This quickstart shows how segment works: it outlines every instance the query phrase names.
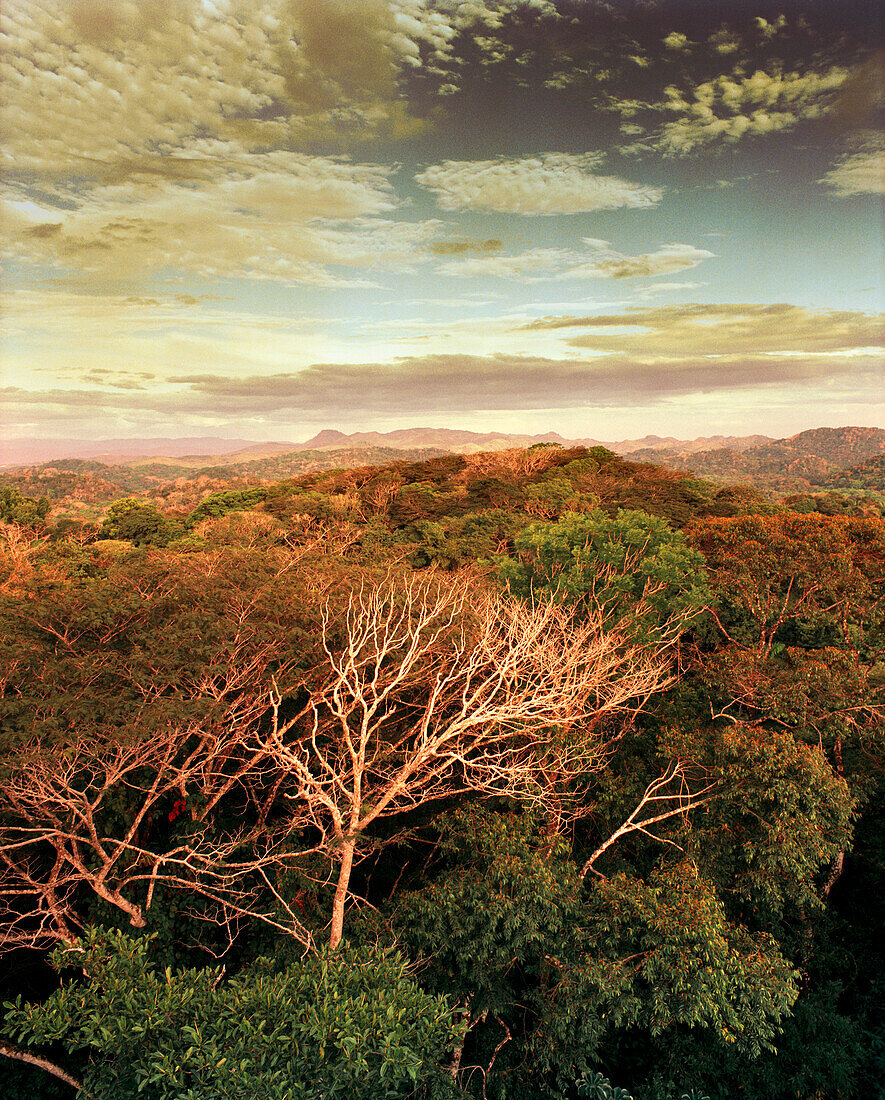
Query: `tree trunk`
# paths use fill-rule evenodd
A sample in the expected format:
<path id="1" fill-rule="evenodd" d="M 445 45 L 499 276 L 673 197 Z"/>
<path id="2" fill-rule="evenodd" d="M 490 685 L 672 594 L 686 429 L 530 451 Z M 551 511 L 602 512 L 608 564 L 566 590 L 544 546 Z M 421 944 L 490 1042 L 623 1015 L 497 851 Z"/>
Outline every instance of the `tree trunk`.
<path id="1" fill-rule="evenodd" d="M 845 849 L 838 851 L 833 860 L 828 877 L 822 889 L 822 896 L 824 901 L 828 900 L 829 894 L 842 875 L 844 868 Z M 844 780 L 844 766 L 842 754 L 842 739 L 837 736 L 834 744 L 835 770 L 838 776 Z"/>
<path id="2" fill-rule="evenodd" d="M 341 849 L 341 865 L 334 899 L 330 935 L 330 946 L 332 950 L 336 950 L 342 938 L 344 913 L 347 898 L 356 841 L 355 836 L 344 839 Z"/>

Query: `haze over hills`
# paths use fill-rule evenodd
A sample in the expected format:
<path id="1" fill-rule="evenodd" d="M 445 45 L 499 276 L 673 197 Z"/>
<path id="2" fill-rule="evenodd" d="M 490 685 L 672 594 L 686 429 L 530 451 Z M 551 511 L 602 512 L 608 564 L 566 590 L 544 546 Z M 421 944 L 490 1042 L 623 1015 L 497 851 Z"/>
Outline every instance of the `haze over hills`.
<path id="1" fill-rule="evenodd" d="M 569 439 L 554 431 L 541 434 L 486 433 L 440 428 L 416 427 L 385 432 L 357 432 L 348 434 L 332 429 L 325 429 L 304 442 L 266 441 L 216 437 L 83 439 L 16 439 L 0 440 L 0 467 L 12 468 L 72 459 L 100 461 L 107 465 L 129 464 L 141 461 L 176 460 L 176 464 L 198 467 L 213 464 L 231 464 L 271 455 L 306 451 L 377 448 L 412 450 L 432 448 L 454 453 L 467 453 L 529 446 L 540 443 L 555 443 L 565 446 L 605 446 L 621 455 L 640 451 L 688 454 L 713 448 L 727 447 L 740 451 L 768 441 L 770 437 L 759 435 L 741 437 L 717 435 L 690 440 L 650 435 L 637 439 L 607 441 L 589 437 Z"/>
<path id="2" fill-rule="evenodd" d="M 225 454 L 255 446 L 252 440 L 208 437 L 187 437 L 179 438 L 163 437 L 138 439 L 126 438 L 90 440 L 81 438 L 56 440 L 25 438 L 0 440 L 0 466 L 36 464 L 63 459 L 84 459 L 101 460 L 109 464 L 138 457 L 159 456 L 177 457 L 188 454 Z"/>

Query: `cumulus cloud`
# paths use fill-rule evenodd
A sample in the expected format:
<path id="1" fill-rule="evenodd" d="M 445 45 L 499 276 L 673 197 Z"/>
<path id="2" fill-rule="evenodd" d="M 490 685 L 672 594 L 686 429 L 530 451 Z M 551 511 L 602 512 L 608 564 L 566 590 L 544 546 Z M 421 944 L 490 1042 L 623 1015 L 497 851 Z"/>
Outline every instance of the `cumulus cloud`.
<path id="1" fill-rule="evenodd" d="M 439 269 L 442 274 L 464 278 L 491 277 L 505 278 L 532 283 L 547 281 L 636 278 L 669 274 L 695 267 L 704 260 L 713 257 L 713 253 L 687 244 L 675 243 L 665 245 L 653 252 L 637 255 L 627 255 L 613 250 L 608 242 L 586 238 L 583 242 L 588 252 L 582 253 L 569 249 L 539 248 L 512 255 L 473 256 L 441 265 Z"/>
<path id="2" fill-rule="evenodd" d="M 730 54 L 738 51 L 741 44 L 740 38 L 728 27 L 724 25 L 707 39 L 708 43 L 717 53 L 724 55 Z"/>
<path id="3" fill-rule="evenodd" d="M 422 55 L 441 56 L 460 27 L 498 19 L 506 4 L 432 6 L 428 0 L 271 0 L 255 5 L 192 0 L 108 4 L 103 0 L 37 3 L 11 0 L 4 12 L 5 51 L 0 66 L 4 95 L 7 255 L 91 277 L 137 278 L 168 270 L 212 278 L 241 277 L 328 286 L 370 285 L 371 280 L 346 268 L 406 270 L 436 232 L 432 223 L 397 224 L 389 217 L 399 206 L 384 168 L 333 157 L 309 156 L 291 150 L 327 127 L 343 140 L 350 130 L 377 134 L 377 126 L 409 126 L 396 84 L 398 75 Z"/>
<path id="4" fill-rule="evenodd" d="M 850 196 L 860 194 L 885 194 L 885 144 L 881 143 L 877 147 L 865 150 L 843 158 L 818 182 L 825 184 L 840 196 Z"/>
<path id="5" fill-rule="evenodd" d="M 755 17 L 754 23 L 759 33 L 764 40 L 769 40 L 775 37 L 778 33 L 786 28 L 787 24 L 787 20 L 785 15 L 781 14 L 774 19 L 770 21 L 762 17 Z"/>
<path id="6" fill-rule="evenodd" d="M 478 36 L 499 26 L 508 13 L 521 9 L 532 18 L 556 12 L 546 0 L 470 0 L 263 0 L 259 3 L 147 0 L 9 0 L 4 9 L 5 50 L 0 71 L 4 89 L 8 157 L 21 171 L 66 171 L 77 161 L 82 174 L 115 170 L 146 157 L 184 152 L 196 141 L 222 141 L 249 153 L 332 135 L 339 141 L 408 132 L 420 124 L 404 110 L 399 84 L 404 73 L 423 67 L 457 84 L 461 72 L 452 58 L 453 44 L 463 30 Z"/>
<path id="7" fill-rule="evenodd" d="M 665 47 L 670 50 L 679 51 L 683 51 L 690 48 L 691 44 L 687 36 L 683 33 L 674 31 L 670 33 L 662 40 Z"/>
<path id="8" fill-rule="evenodd" d="M 109 2 L 105 0 L 11 0 L 4 11 L 4 52 L 0 65 L 4 96 L 7 255 L 91 277 L 141 277 L 168 270 L 208 277 L 241 277 L 328 286 L 371 286 L 371 279 L 346 268 L 408 270 L 435 235 L 435 223 L 405 224 L 389 217 L 399 207 L 385 168 L 292 151 L 333 139 L 338 147 L 353 139 L 410 134 L 419 123 L 409 116 L 399 81 L 410 69 L 445 72 L 449 82 L 461 79 L 453 50 L 459 35 L 493 33 L 511 16 L 554 18 L 556 10 L 547 0 L 268 0 L 253 4 L 196 0 Z M 633 186 L 603 179 L 596 182 L 598 208 L 634 203 L 641 190 L 619 198 L 614 192 Z"/>
<path id="9" fill-rule="evenodd" d="M 599 175 L 594 172 L 601 159 L 600 154 L 580 154 L 547 153 L 536 157 L 479 161 L 447 161 L 429 167 L 414 178 L 420 185 L 434 194 L 440 207 L 448 211 L 469 209 L 528 215 L 575 214 L 617 208 L 647 208 L 661 202 L 661 189 L 636 184 L 616 177 Z"/>
<path id="10" fill-rule="evenodd" d="M 731 75 L 722 75 L 686 90 L 670 84 L 665 90 L 664 109 L 680 116 L 664 125 L 660 139 L 660 146 L 670 154 L 683 155 L 698 147 L 722 140 L 734 142 L 747 135 L 764 135 L 793 128 L 801 122 L 819 118 L 832 110 L 837 101 L 837 93 L 849 78 L 849 71 L 843 67 L 832 66 L 821 72 L 784 72 L 776 68 L 769 72 L 758 69 L 749 77 L 736 70 Z"/>

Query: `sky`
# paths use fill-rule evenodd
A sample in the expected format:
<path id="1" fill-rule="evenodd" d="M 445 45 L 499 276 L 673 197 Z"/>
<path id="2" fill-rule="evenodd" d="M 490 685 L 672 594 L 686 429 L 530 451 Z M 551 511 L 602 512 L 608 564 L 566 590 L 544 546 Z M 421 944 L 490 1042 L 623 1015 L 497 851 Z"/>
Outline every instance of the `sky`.
<path id="1" fill-rule="evenodd" d="M 422 426 L 619 439 L 644 436 L 787 435 L 815 426 L 885 425 L 883 353 L 885 9 L 872 0 L 46 0 L 4 0 L 2 15 L 2 430 L 9 439 L 225 436 L 258 440 L 305 440 L 324 427 L 348 432 Z"/>

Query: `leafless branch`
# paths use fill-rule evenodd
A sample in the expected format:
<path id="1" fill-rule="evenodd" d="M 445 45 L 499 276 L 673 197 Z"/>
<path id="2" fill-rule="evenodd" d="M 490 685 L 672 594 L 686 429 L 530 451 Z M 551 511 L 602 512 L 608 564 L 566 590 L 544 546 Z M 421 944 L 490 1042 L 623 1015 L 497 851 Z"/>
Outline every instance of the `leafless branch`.
<path id="1" fill-rule="evenodd" d="M 649 784 L 638 804 L 629 816 L 592 854 L 582 867 L 579 877 L 583 880 L 590 871 L 599 874 L 593 867 L 597 860 L 622 837 L 634 831 L 638 831 L 661 843 L 675 844 L 667 838 L 659 836 L 649 831 L 650 826 L 679 815 L 684 816 L 697 807 L 710 801 L 717 784 L 709 783 L 702 787 L 692 788 L 685 762 L 672 760 L 663 773 Z M 652 811 L 651 816 L 640 819 L 640 813 Z"/>

